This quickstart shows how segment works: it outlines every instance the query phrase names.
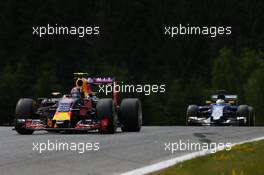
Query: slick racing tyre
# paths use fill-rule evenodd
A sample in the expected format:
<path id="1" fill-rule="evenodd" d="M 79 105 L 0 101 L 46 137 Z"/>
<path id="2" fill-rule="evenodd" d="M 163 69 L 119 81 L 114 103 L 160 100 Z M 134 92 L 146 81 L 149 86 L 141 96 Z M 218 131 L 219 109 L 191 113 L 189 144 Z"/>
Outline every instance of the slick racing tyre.
<path id="1" fill-rule="evenodd" d="M 246 123 L 242 124 L 245 126 L 251 126 L 252 117 L 251 115 L 253 111 L 254 110 L 247 105 L 240 105 L 237 110 L 237 115 L 240 117 L 246 117 Z"/>
<path id="2" fill-rule="evenodd" d="M 31 134 L 35 131 L 26 129 L 23 127 L 23 123 L 18 123 L 17 120 L 20 119 L 33 119 L 36 111 L 36 102 L 32 99 L 27 98 L 23 98 L 19 100 L 16 106 L 15 113 L 15 128 L 17 132 L 17 133 L 22 134 Z"/>
<path id="3" fill-rule="evenodd" d="M 249 112 L 249 116 L 250 126 L 255 126 L 255 112 L 253 107 L 249 106 L 248 108 Z"/>
<path id="4" fill-rule="evenodd" d="M 141 130 L 142 122 L 142 112 L 141 103 L 139 99 L 135 98 L 126 98 L 128 99 L 123 99 L 120 106 L 120 112 L 121 126 L 121 130 L 124 132 L 138 132 Z"/>
<path id="5" fill-rule="evenodd" d="M 117 126 L 117 117 L 114 106 L 113 100 L 110 98 L 106 98 L 104 99 L 100 99 L 97 104 L 96 106 L 97 116 L 101 123 L 101 125 L 99 131 L 102 134 L 111 134 L 115 133 Z"/>
<path id="6" fill-rule="evenodd" d="M 187 109 L 186 120 L 186 125 L 189 126 L 187 125 L 191 126 L 195 124 L 192 124 L 194 123 L 188 122 L 189 117 L 197 117 L 198 115 L 198 106 L 196 105 L 189 105 Z"/>

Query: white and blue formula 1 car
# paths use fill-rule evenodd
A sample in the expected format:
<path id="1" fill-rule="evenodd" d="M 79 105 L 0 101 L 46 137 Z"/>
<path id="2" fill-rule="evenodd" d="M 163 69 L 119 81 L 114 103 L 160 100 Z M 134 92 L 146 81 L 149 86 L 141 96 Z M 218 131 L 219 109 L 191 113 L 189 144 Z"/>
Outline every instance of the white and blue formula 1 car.
<path id="1" fill-rule="evenodd" d="M 189 105 L 187 109 L 186 120 L 186 124 L 192 126 L 220 126 L 224 125 L 228 126 L 232 125 L 237 126 L 255 126 L 255 116 L 254 107 L 247 105 L 238 105 L 238 95 L 227 95 L 224 90 L 219 90 L 217 94 L 211 96 L 211 101 L 206 101 L 206 105 L 204 106 L 193 105 Z"/>

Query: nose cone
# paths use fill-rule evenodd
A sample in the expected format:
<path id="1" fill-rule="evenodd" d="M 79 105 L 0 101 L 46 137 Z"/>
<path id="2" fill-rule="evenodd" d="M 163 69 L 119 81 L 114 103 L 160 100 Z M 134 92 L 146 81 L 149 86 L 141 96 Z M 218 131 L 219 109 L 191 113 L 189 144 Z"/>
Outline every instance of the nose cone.
<path id="1" fill-rule="evenodd" d="M 71 116 L 71 112 L 56 112 L 55 115 L 54 115 L 52 120 L 60 120 L 61 121 L 70 120 Z"/>
<path id="2" fill-rule="evenodd" d="M 220 105 L 215 105 L 212 110 L 212 118 L 215 120 L 219 120 L 223 115 L 224 106 Z"/>

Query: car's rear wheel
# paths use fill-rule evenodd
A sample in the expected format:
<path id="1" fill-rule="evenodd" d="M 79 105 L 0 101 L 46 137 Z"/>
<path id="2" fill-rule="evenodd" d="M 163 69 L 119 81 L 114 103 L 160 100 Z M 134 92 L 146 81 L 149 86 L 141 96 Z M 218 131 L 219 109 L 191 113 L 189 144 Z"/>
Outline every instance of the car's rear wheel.
<path id="1" fill-rule="evenodd" d="M 111 134 L 115 133 L 117 125 L 117 118 L 114 106 L 113 100 L 110 98 L 106 98 L 104 99 L 100 99 L 97 104 L 96 107 L 97 112 L 97 116 L 100 121 L 101 125 L 99 131 L 102 134 Z"/>
<path id="2" fill-rule="evenodd" d="M 189 118 L 192 117 L 198 117 L 198 106 L 196 105 L 189 105 L 187 109 L 186 118 L 186 125 L 188 126 L 192 126 L 195 124 L 191 122 L 189 122 Z"/>
<path id="3" fill-rule="evenodd" d="M 121 126 L 121 130 L 124 132 L 138 132 L 141 130 L 142 122 L 142 109 L 140 100 L 136 98 L 126 98 L 128 99 L 123 99 L 120 106 L 120 112 Z"/>
<path id="4" fill-rule="evenodd" d="M 36 108 L 36 101 L 32 99 L 27 98 L 23 98 L 19 100 L 16 106 L 15 113 L 15 128 L 17 132 L 17 133 L 22 134 L 31 134 L 35 131 L 27 129 L 24 127 L 25 123 L 21 122 L 19 122 L 19 118 L 20 120 L 27 119 L 33 119 L 35 114 Z"/>

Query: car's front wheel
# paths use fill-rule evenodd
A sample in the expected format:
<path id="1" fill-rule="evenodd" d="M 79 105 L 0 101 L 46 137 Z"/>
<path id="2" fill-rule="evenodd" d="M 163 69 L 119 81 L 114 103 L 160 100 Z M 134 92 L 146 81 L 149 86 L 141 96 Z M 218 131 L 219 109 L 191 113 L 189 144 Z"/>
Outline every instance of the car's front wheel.
<path id="1" fill-rule="evenodd" d="M 255 126 L 255 112 L 253 107 L 250 106 L 248 107 L 249 113 L 250 126 Z"/>
<path id="2" fill-rule="evenodd" d="M 35 114 L 36 108 L 36 104 L 35 100 L 27 98 L 23 98 L 19 100 L 16 106 L 15 113 L 15 129 L 17 132 L 17 133 L 25 135 L 26 134 L 33 134 L 34 131 L 29 129 L 27 129 L 23 126 L 25 126 L 25 122 L 23 120 L 29 119 L 33 119 Z"/>
<path id="3" fill-rule="evenodd" d="M 189 120 L 190 117 L 198 117 L 198 106 L 196 105 L 189 105 L 187 109 L 186 118 L 186 125 L 188 126 L 192 126 L 195 125 L 191 122 Z"/>
<path id="4" fill-rule="evenodd" d="M 99 131 L 102 134 L 111 134 L 115 133 L 117 125 L 117 118 L 114 106 L 113 100 L 110 98 L 106 98 L 104 99 L 100 99 L 97 104 L 96 106 L 97 116 L 100 121 L 100 126 L 101 124 Z"/>
<path id="5" fill-rule="evenodd" d="M 253 107 L 246 105 L 240 105 L 237 110 L 237 115 L 240 117 L 246 117 L 246 122 L 242 125 L 247 126 L 254 126 L 255 122 L 255 116 Z"/>

